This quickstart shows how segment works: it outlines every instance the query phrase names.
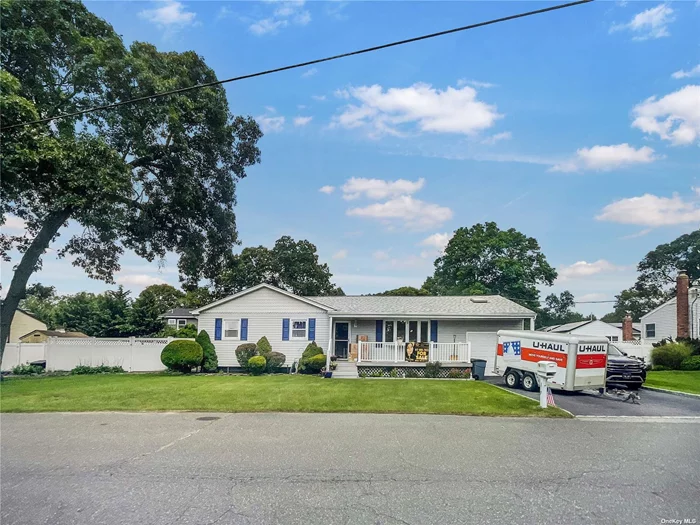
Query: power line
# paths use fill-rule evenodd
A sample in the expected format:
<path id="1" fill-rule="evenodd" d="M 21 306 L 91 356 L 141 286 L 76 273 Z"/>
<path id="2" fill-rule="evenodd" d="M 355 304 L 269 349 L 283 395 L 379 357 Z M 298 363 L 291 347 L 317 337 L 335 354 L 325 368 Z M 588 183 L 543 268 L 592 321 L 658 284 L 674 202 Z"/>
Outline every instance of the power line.
<path id="1" fill-rule="evenodd" d="M 602 300 L 598 301 L 574 301 L 575 304 L 590 304 L 609 303 L 614 303 L 617 301 L 613 300 Z"/>
<path id="2" fill-rule="evenodd" d="M 522 13 L 429 34 L 354 51 L 263 71 L 207 83 L 203 83 L 188 87 L 135 98 L 82 110 L 70 113 L 62 114 L 4 127 L 3 130 L 7 130 L 22 127 L 78 116 L 98 111 L 115 108 L 121 106 L 187 92 L 194 90 L 257 77 L 308 66 L 385 49 L 455 33 L 517 19 L 593 2 L 595 0 L 579 0 L 573 2 Z"/>

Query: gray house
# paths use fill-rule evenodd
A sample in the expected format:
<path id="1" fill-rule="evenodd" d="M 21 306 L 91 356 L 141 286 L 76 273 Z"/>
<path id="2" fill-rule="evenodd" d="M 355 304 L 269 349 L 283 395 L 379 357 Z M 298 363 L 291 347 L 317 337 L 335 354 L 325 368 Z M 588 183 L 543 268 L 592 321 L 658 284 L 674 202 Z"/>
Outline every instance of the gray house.
<path id="1" fill-rule="evenodd" d="M 487 370 L 492 370 L 497 342 L 497 331 L 503 329 L 522 329 L 534 326 L 534 312 L 500 296 L 401 297 L 395 296 L 340 296 L 302 297 L 266 284 L 261 284 L 192 311 L 199 319 L 199 328 L 212 335 L 221 367 L 237 367 L 235 349 L 244 341 L 256 342 L 263 336 L 267 337 L 274 350 L 286 354 L 288 366 L 300 357 L 307 344 L 314 341 L 339 359 L 355 362 L 360 366 L 375 364 L 406 364 L 409 360 L 413 366 L 421 366 L 427 361 L 469 363 L 471 358 L 487 359 Z"/>
<path id="2" fill-rule="evenodd" d="M 186 308 L 174 308 L 161 315 L 160 318 L 165 319 L 167 324 L 178 329 L 184 327 L 188 324 L 192 324 L 197 328 L 198 321 L 197 317 L 191 313 L 191 310 Z"/>

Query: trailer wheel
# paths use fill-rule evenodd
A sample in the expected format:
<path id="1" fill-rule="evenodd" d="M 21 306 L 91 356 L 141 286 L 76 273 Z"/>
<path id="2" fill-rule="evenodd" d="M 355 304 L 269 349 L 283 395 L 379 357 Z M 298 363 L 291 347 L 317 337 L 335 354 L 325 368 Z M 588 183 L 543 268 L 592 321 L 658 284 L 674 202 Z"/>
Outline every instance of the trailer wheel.
<path id="1" fill-rule="evenodd" d="M 523 389 L 530 392 L 534 392 L 539 390 L 539 386 L 536 379 L 534 375 L 530 373 L 525 373 L 522 379 L 522 385 Z"/>
<path id="2" fill-rule="evenodd" d="M 518 388 L 520 385 L 520 375 L 516 372 L 510 369 L 504 376 L 504 382 L 507 387 L 512 388 Z"/>

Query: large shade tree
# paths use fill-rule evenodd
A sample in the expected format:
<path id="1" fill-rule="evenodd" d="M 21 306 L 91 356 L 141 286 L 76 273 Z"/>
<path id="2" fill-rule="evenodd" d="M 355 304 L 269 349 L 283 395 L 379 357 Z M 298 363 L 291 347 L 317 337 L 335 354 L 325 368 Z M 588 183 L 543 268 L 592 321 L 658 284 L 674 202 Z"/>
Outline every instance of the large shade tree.
<path id="1" fill-rule="evenodd" d="M 72 255 L 73 264 L 83 268 L 89 276 L 111 282 L 126 248 L 152 262 L 170 252 L 178 253 L 181 278 L 189 288 L 216 274 L 238 241 L 234 211 L 236 181 L 246 176 L 246 168 L 260 161 L 257 143 L 262 134 L 253 119 L 231 115 L 223 87 L 216 86 L 61 120 L 54 123 L 2 130 L 2 177 L 0 193 L 3 220 L 10 213 L 26 221 L 26 236 L 1 236 L 0 254 L 7 259 L 12 248 L 21 254 L 4 301 L 0 322 L 0 331 L 6 333 L 32 273 L 39 267 L 42 255 L 69 222 L 80 226 L 80 233 L 68 237 L 57 249 L 58 256 Z M 127 50 L 113 28 L 76 1 L 45 0 L 38 2 L 1 0 L 2 113 L 4 126 L 217 80 L 215 74 L 195 52 L 159 52 L 154 46 L 136 41 Z M 0 355 L 4 350 L 5 338 L 0 338 Z"/>
<path id="2" fill-rule="evenodd" d="M 549 265 L 536 239 L 529 237 L 514 229 L 502 230 L 493 221 L 482 224 L 476 224 L 470 228 L 462 227 L 455 231 L 442 256 L 436 259 L 434 275 L 426 280 L 423 288 L 432 295 L 462 295 L 499 294 L 532 309 L 539 308 L 539 296 L 538 285 L 552 285 L 557 276 L 556 270 Z"/>

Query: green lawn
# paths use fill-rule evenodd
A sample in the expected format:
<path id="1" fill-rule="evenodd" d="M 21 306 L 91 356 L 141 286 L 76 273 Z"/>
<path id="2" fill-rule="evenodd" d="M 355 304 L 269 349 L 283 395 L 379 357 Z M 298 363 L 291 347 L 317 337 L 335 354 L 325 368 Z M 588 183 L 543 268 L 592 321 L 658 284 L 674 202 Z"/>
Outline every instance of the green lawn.
<path id="1" fill-rule="evenodd" d="M 647 386 L 658 388 L 696 394 L 700 394 L 700 371 L 649 371 L 645 384 Z"/>
<path id="2" fill-rule="evenodd" d="M 350 412 L 448 414 L 471 415 L 568 417 L 567 413 L 558 409 L 541 410 L 536 402 L 485 383 L 472 381 L 366 379 L 354 380 L 332 380 L 309 376 L 225 376 L 173 376 L 157 374 L 114 375 L 53 377 L 30 379 L 11 378 L 2 382 L 0 388 L 0 411 L 5 412 L 93 411 L 167 411 L 171 410 L 239 412 Z"/>

